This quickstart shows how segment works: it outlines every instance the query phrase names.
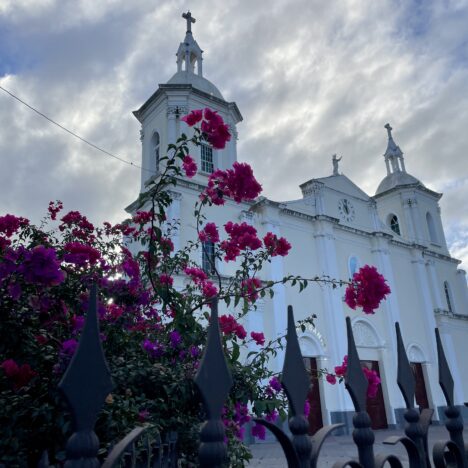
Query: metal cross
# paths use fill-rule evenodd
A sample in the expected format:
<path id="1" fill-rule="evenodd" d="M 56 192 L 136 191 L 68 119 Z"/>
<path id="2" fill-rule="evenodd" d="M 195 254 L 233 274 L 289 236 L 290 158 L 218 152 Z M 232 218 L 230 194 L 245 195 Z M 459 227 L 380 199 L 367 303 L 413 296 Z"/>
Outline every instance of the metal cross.
<path id="1" fill-rule="evenodd" d="M 196 21 L 196 19 L 192 17 L 191 13 L 189 10 L 187 13 L 183 13 L 182 16 L 187 22 L 187 33 L 191 33 L 191 23 L 195 23 Z"/>

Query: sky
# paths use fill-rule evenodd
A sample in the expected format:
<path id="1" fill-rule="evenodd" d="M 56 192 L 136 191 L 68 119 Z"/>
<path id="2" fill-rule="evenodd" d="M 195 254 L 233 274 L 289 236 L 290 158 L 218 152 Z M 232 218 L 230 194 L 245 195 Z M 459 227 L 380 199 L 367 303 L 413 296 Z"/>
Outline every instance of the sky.
<path id="1" fill-rule="evenodd" d="M 204 51 L 203 74 L 219 88 L 226 100 L 236 102 L 245 120 L 239 126 L 238 159 L 251 163 L 268 199 L 283 200 L 300 198 L 299 184 L 311 178 L 331 175 L 331 154 L 341 155 L 340 170 L 371 196 L 386 173 L 383 156 L 387 141 L 385 123 L 391 123 L 395 140 L 405 154 L 406 170 L 431 189 L 444 194 L 440 202 L 447 241 L 452 255 L 462 260 L 462 267 L 468 270 L 468 165 L 466 152 L 468 126 L 468 1 L 390 0 L 287 0 L 196 0 L 98 0 L 0 0 L 0 85 L 64 126 L 98 146 L 136 164 L 141 164 L 140 125 L 131 113 L 176 72 L 175 53 L 186 32 L 181 13 L 190 9 L 197 21 L 193 27 L 194 37 Z M 0 214 L 11 213 L 28 217 L 35 222 L 41 219 L 50 200 L 63 200 L 66 210 L 80 210 L 94 222 L 119 222 L 126 217 L 124 208 L 138 196 L 140 171 L 99 152 L 57 128 L 0 90 Z"/>

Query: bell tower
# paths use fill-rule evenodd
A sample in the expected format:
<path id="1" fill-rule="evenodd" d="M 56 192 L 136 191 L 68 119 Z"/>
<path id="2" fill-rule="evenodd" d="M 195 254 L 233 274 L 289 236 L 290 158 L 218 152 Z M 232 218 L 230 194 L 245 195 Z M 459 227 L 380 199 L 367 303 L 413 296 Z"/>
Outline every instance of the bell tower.
<path id="1" fill-rule="evenodd" d="M 137 110 L 132 112 L 141 124 L 140 134 L 142 145 L 142 167 L 140 192 L 145 192 L 148 181 L 157 177 L 161 172 L 161 158 L 166 155 L 166 150 L 169 144 L 174 144 L 182 133 L 190 135 L 192 131 L 180 118 L 192 110 L 208 107 L 218 112 L 229 127 L 232 137 L 223 150 L 214 149 L 209 144 L 191 148 L 190 153 L 197 163 L 198 172 L 193 180 L 205 184 L 210 173 L 218 168 L 223 169 L 229 168 L 237 159 L 237 132 L 236 125 L 242 121 L 242 116 L 236 104 L 225 100 L 218 88 L 203 76 L 203 51 L 193 37 L 192 26 L 197 21 L 189 11 L 181 15 L 186 23 L 186 31 L 184 39 L 179 45 L 176 55 L 176 72 L 166 84 L 161 84 L 151 97 Z"/>

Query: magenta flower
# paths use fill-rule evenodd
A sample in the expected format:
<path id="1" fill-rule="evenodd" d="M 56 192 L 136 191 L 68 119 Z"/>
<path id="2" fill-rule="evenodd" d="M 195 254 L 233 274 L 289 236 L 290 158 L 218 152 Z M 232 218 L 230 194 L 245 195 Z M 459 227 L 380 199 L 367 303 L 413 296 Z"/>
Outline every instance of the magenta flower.
<path id="1" fill-rule="evenodd" d="M 236 259 L 238 255 L 240 255 L 241 251 L 249 249 L 252 250 L 256 250 L 261 247 L 261 242 L 258 238 L 256 229 L 252 226 L 244 222 L 240 224 L 229 221 L 225 226 L 225 229 L 229 236 L 227 240 L 221 242 L 220 248 L 225 251 L 224 261 L 232 261 Z"/>
<path id="2" fill-rule="evenodd" d="M 202 120 L 203 116 L 203 110 L 201 109 L 191 111 L 188 115 L 182 117 L 181 120 L 185 122 L 188 126 L 192 127 L 193 126 Z"/>
<path id="3" fill-rule="evenodd" d="M 0 233 L 4 234 L 6 237 L 10 237 L 17 232 L 20 227 L 25 226 L 29 224 L 29 220 L 25 218 L 15 216 L 10 214 L 5 215 L 0 217 Z"/>
<path id="4" fill-rule="evenodd" d="M 333 385 L 336 384 L 337 380 L 335 375 L 331 374 L 327 374 L 326 377 L 327 382 Z"/>
<path id="5" fill-rule="evenodd" d="M 358 307 L 362 307 L 364 313 L 369 314 L 373 314 L 378 307 L 380 303 L 391 291 L 384 277 L 378 273 L 377 269 L 372 266 L 366 265 L 353 275 L 352 283 L 347 288 L 345 292 L 345 302 L 350 308 L 354 310 Z"/>
<path id="6" fill-rule="evenodd" d="M 150 416 L 150 412 L 146 409 L 139 411 L 138 416 L 138 421 L 141 423 L 143 423 L 148 420 L 149 416 Z"/>
<path id="7" fill-rule="evenodd" d="M 309 415 L 311 407 L 309 401 L 307 400 L 305 401 L 304 410 L 304 414 L 307 419 Z"/>
<path id="8" fill-rule="evenodd" d="M 202 290 L 203 296 L 207 299 L 211 298 L 217 295 L 218 291 L 217 287 L 215 286 L 213 282 L 212 282 L 208 280 L 202 282 L 201 287 L 202 285 Z"/>
<path id="9" fill-rule="evenodd" d="M 63 208 L 63 203 L 59 200 L 55 201 L 57 202 L 50 201 L 49 204 L 48 209 L 50 216 L 51 220 L 56 220 L 57 215 Z"/>
<path id="10" fill-rule="evenodd" d="M 93 265 L 99 260 L 101 256 L 99 251 L 92 247 L 78 242 L 71 242 L 64 245 L 64 252 L 63 258 L 66 262 L 75 264 L 80 267 L 88 264 Z"/>
<path id="11" fill-rule="evenodd" d="M 169 287 L 173 285 L 173 281 L 174 281 L 172 277 L 164 273 L 163 273 L 159 275 L 159 280 L 161 284 L 161 285 L 165 285 Z"/>
<path id="12" fill-rule="evenodd" d="M 276 410 L 274 410 L 270 412 L 265 414 L 265 419 L 268 421 L 273 423 L 276 422 L 277 418 L 278 418 L 279 414 Z"/>
<path id="13" fill-rule="evenodd" d="M 64 273 L 60 268 L 60 264 L 56 256 L 56 251 L 52 248 L 47 248 L 41 245 L 40 245 L 25 253 L 24 259 L 18 270 L 23 275 L 26 282 L 32 284 L 37 284 L 45 286 L 52 286 L 57 285 L 64 281 L 65 277 Z"/>
<path id="14" fill-rule="evenodd" d="M 276 377 L 272 377 L 269 382 L 269 387 L 276 392 L 278 392 L 282 390 L 282 386 L 280 380 Z"/>
<path id="15" fill-rule="evenodd" d="M 263 333 L 259 332 L 253 332 L 253 330 L 250 334 L 251 338 L 255 341 L 257 345 L 261 346 L 264 345 L 265 341 L 265 338 Z"/>
<path id="16" fill-rule="evenodd" d="M 188 178 L 191 178 L 195 176 L 197 172 L 197 165 L 194 160 L 190 155 L 186 155 L 183 160 L 183 162 L 182 166 L 185 173 Z"/>
<path id="17" fill-rule="evenodd" d="M 266 436 L 266 430 L 264 426 L 258 423 L 254 423 L 256 424 L 252 427 L 252 436 L 256 437 L 262 440 L 265 440 Z"/>
<path id="18" fill-rule="evenodd" d="M 70 356 L 70 357 L 74 355 L 78 346 L 78 341 L 72 338 L 61 343 L 61 352 L 63 355 Z"/>
<path id="19" fill-rule="evenodd" d="M 19 390 L 28 384 L 32 379 L 34 377 L 38 375 L 37 372 L 33 371 L 29 364 L 24 364 L 20 366 L 12 359 L 4 360 L 0 366 L 3 370 L 12 383 L 13 387 L 15 391 Z"/>
<path id="20" fill-rule="evenodd" d="M 154 214 L 150 211 L 137 211 L 135 215 L 133 216 L 132 221 L 136 224 L 144 225 L 150 222 Z"/>
<path id="21" fill-rule="evenodd" d="M 196 284 L 200 284 L 208 278 L 206 274 L 202 269 L 195 267 L 187 267 L 183 270 L 187 275 L 191 277 L 192 281 Z"/>
<path id="22" fill-rule="evenodd" d="M 258 299 L 259 293 L 258 295 L 258 290 L 261 286 L 261 281 L 257 278 L 249 278 L 241 282 L 241 287 L 244 297 L 250 302 L 254 302 Z"/>
<path id="23" fill-rule="evenodd" d="M 169 332 L 169 337 L 170 343 L 173 348 L 177 348 L 180 344 L 182 342 L 182 338 L 180 334 L 177 330 L 176 330 Z"/>
<path id="24" fill-rule="evenodd" d="M 274 234 L 269 231 L 263 239 L 264 245 L 268 252 L 272 257 L 277 256 L 286 256 L 291 248 L 291 244 L 283 237 L 279 238 Z"/>
<path id="25" fill-rule="evenodd" d="M 150 357 L 155 358 L 161 357 L 164 353 L 164 346 L 157 341 L 158 340 L 153 341 L 153 342 L 146 338 L 142 344 L 143 349 L 147 352 Z"/>
<path id="26" fill-rule="evenodd" d="M 238 338 L 243 339 L 247 336 L 247 334 L 243 326 L 238 323 L 232 315 L 224 315 L 219 317 L 219 321 L 221 332 L 226 335 L 236 335 Z"/>
<path id="27" fill-rule="evenodd" d="M 210 222 L 205 225 L 205 227 L 200 231 L 199 235 L 199 239 L 203 242 L 210 241 L 214 243 L 220 242 L 219 241 L 219 235 L 217 227 L 215 223 Z"/>

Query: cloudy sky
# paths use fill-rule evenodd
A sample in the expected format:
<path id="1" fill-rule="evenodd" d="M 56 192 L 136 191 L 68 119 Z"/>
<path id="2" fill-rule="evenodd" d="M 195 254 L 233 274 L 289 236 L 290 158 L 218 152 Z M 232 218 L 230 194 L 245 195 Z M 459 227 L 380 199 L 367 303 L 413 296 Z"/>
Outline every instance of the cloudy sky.
<path id="1" fill-rule="evenodd" d="M 140 162 L 139 124 L 131 113 L 176 72 L 175 53 L 186 29 L 180 14 L 190 8 L 195 18 L 194 35 L 204 52 L 204 75 L 218 86 L 226 99 L 236 101 L 245 119 L 239 126 L 239 158 L 252 164 L 267 197 L 277 200 L 300 197 L 299 184 L 310 178 L 330 175 L 332 153 L 344 156 L 339 168 L 371 196 L 386 172 L 382 156 L 386 146 L 385 122 L 393 124 L 395 140 L 404 151 L 407 170 L 431 189 L 445 193 L 440 203 L 451 253 L 464 261 L 464 269 L 468 268 L 468 213 L 465 207 L 468 196 L 468 1 L 357 0 L 337 1 L 289 0 L 200 0 L 196 1 L 168 0 L 0 0 L 0 85 L 91 142 L 129 161 Z M 119 221 L 125 217 L 124 207 L 134 200 L 139 190 L 139 171 L 100 153 L 47 122 L 0 90 L 0 214 L 8 212 L 39 220 L 50 200 L 61 199 L 68 209 L 79 209 L 94 221 Z"/>

